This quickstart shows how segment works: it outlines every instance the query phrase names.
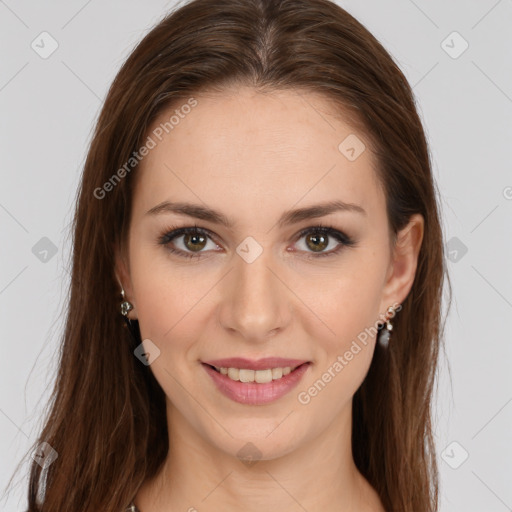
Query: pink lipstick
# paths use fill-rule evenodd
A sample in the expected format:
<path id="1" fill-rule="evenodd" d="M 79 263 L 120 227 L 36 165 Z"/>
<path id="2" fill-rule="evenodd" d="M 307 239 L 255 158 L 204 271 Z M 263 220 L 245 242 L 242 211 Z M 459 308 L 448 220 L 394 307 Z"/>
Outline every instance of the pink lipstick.
<path id="1" fill-rule="evenodd" d="M 212 360 L 201 363 L 203 367 L 212 379 L 217 389 L 227 397 L 236 402 L 249 405 L 264 405 L 275 401 L 287 394 L 299 383 L 310 366 L 310 362 L 303 360 L 271 357 L 257 360 L 251 360 L 243 358 L 231 358 Z M 251 382 L 246 380 L 260 379 L 265 382 Z M 226 373 L 229 368 L 229 377 Z"/>

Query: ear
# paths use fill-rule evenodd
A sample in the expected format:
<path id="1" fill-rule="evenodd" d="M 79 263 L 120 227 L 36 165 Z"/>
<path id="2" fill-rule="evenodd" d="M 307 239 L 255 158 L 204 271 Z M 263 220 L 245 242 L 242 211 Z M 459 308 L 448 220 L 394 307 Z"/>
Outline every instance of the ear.
<path id="1" fill-rule="evenodd" d="M 390 265 L 381 301 L 380 313 L 385 313 L 388 307 L 397 303 L 401 305 L 408 295 L 412 287 L 416 272 L 419 252 L 421 247 L 424 231 L 424 217 L 420 214 L 415 214 L 411 216 L 409 224 L 397 234 L 397 239 L 393 254 L 393 260 Z"/>
<path id="2" fill-rule="evenodd" d="M 115 273 L 119 287 L 119 293 L 121 293 L 121 286 L 124 290 L 125 294 L 125 300 L 129 301 L 133 305 L 133 309 L 128 314 L 128 318 L 133 320 L 137 319 L 136 307 L 130 273 L 129 262 L 124 251 L 119 248 L 116 248 L 115 255 Z"/>

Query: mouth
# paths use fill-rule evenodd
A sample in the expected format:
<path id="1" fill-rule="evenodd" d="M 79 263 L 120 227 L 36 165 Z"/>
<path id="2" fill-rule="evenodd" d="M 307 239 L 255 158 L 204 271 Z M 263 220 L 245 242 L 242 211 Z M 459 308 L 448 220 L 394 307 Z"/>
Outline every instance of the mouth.
<path id="1" fill-rule="evenodd" d="M 256 370 L 247 368 L 229 367 L 212 365 L 207 363 L 203 363 L 219 374 L 223 375 L 235 382 L 250 383 L 266 384 L 271 382 L 280 380 L 284 377 L 294 372 L 305 365 L 310 365 L 309 361 L 292 366 L 279 366 Z"/>
<path id="2" fill-rule="evenodd" d="M 252 366 L 260 366 L 258 369 L 243 367 L 250 365 L 230 366 L 219 366 L 216 360 L 214 364 L 202 362 L 202 366 L 210 377 L 217 390 L 232 401 L 248 405 L 264 405 L 276 401 L 290 392 L 293 388 L 297 386 L 308 370 L 312 363 L 308 361 L 300 361 L 296 360 L 289 366 L 275 366 L 275 361 L 271 364 L 264 361 L 253 362 Z"/>

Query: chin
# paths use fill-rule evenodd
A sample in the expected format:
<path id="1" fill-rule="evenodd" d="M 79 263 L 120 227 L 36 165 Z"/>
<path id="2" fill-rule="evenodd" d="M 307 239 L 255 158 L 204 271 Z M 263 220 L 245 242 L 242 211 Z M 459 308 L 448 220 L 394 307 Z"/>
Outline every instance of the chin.
<path id="1" fill-rule="evenodd" d="M 240 422 L 232 421 L 222 423 L 228 432 L 233 433 L 233 438 L 222 429 L 209 437 L 209 444 L 228 455 L 246 462 L 248 466 L 253 464 L 257 461 L 268 461 L 278 459 L 296 450 L 302 443 L 301 439 L 303 434 L 295 423 L 291 421 L 293 415 L 283 421 L 286 415 L 272 421 L 259 419 L 247 418 Z"/>

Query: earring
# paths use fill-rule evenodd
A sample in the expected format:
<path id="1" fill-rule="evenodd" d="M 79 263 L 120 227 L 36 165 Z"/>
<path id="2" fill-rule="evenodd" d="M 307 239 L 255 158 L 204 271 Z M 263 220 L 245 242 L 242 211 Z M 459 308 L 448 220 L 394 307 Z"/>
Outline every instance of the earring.
<path id="1" fill-rule="evenodd" d="M 119 282 L 121 289 L 121 295 L 123 300 L 120 306 L 120 311 L 122 315 L 129 332 L 132 339 L 136 345 L 140 344 L 140 334 L 138 331 L 138 327 L 135 322 L 128 318 L 128 313 L 134 308 L 132 304 L 125 298 L 125 293 L 124 289 Z"/>
<path id="2" fill-rule="evenodd" d="M 390 320 L 390 318 L 394 317 L 395 309 L 391 306 L 387 309 L 385 322 L 380 329 L 379 342 L 382 346 L 386 348 L 388 346 L 393 326 Z M 385 330 L 383 327 L 385 326 Z"/>
<path id="3" fill-rule="evenodd" d="M 122 286 L 121 287 L 121 293 L 123 300 L 120 307 L 121 311 L 121 314 L 126 317 L 127 317 L 128 313 L 133 309 L 133 305 L 128 301 L 125 298 L 125 292 Z"/>

